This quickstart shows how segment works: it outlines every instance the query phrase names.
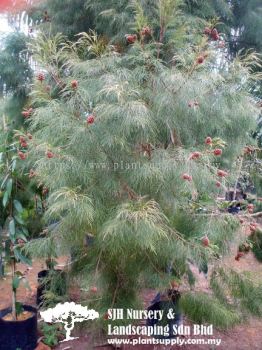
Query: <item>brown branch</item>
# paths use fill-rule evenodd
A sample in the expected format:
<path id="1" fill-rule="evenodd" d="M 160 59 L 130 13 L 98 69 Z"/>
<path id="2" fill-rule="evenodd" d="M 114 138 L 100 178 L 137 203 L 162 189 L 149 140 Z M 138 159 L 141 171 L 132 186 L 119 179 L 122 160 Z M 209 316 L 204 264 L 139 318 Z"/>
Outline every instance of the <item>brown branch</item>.
<path id="1" fill-rule="evenodd" d="M 117 283 L 114 293 L 112 302 L 111 306 L 111 310 L 113 308 L 115 303 L 118 290 L 119 286 L 119 277 L 117 277 Z"/>

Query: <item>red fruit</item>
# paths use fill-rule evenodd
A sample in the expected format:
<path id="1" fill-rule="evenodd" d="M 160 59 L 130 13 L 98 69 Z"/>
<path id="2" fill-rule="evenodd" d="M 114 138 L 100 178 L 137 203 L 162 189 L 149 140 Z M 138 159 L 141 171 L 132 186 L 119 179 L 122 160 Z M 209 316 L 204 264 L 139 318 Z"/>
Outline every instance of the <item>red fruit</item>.
<path id="1" fill-rule="evenodd" d="M 190 181 L 188 182 L 192 181 L 192 176 L 191 176 L 188 174 L 184 173 L 182 176 L 182 179 L 185 180 Z"/>
<path id="2" fill-rule="evenodd" d="M 94 116 L 93 115 L 89 115 L 86 120 L 88 124 L 93 124 L 95 119 L 94 120 Z"/>
<path id="3" fill-rule="evenodd" d="M 29 176 L 29 178 L 32 178 L 36 176 L 36 172 L 32 169 L 30 169 Z"/>
<path id="4" fill-rule="evenodd" d="M 252 149 L 251 147 L 247 146 L 244 148 L 244 154 L 251 154 L 253 150 Z"/>
<path id="5" fill-rule="evenodd" d="M 27 110 L 25 111 L 23 111 L 22 114 L 24 118 L 28 118 L 30 115 L 29 111 Z"/>
<path id="6" fill-rule="evenodd" d="M 109 316 L 108 312 L 104 314 L 104 320 L 108 320 Z"/>
<path id="7" fill-rule="evenodd" d="M 216 41 L 219 40 L 219 36 L 218 32 L 216 28 L 215 28 L 211 31 L 211 35 L 212 39 Z"/>
<path id="8" fill-rule="evenodd" d="M 212 30 L 208 27 L 205 27 L 203 33 L 207 35 L 210 35 Z"/>
<path id="9" fill-rule="evenodd" d="M 202 55 L 198 57 L 196 62 L 198 63 L 196 64 L 202 64 L 204 61 L 204 55 L 203 57 Z"/>
<path id="10" fill-rule="evenodd" d="M 22 114 L 24 118 L 29 118 L 29 117 L 32 113 L 33 112 L 33 108 L 29 108 L 31 109 L 25 110 L 23 111 Z"/>
<path id="11" fill-rule="evenodd" d="M 23 240 L 19 239 L 18 240 L 18 245 L 19 247 L 23 247 L 25 243 Z"/>
<path id="12" fill-rule="evenodd" d="M 196 159 L 200 158 L 201 154 L 200 152 L 196 151 L 194 152 L 190 155 L 189 159 Z"/>
<path id="13" fill-rule="evenodd" d="M 208 237 L 206 235 L 203 239 L 202 237 L 201 243 L 202 241 L 202 245 L 206 247 L 210 245 L 209 244 L 210 242 Z"/>
<path id="14" fill-rule="evenodd" d="M 47 158 L 51 159 L 52 158 L 54 157 L 53 151 L 52 153 L 49 149 L 46 153 Z"/>
<path id="15" fill-rule="evenodd" d="M 90 288 L 90 291 L 93 293 L 97 293 L 98 290 L 97 287 L 94 286 Z"/>
<path id="16" fill-rule="evenodd" d="M 43 187 L 42 192 L 43 195 L 47 195 L 49 191 L 47 187 Z"/>
<path id="17" fill-rule="evenodd" d="M 254 210 L 254 205 L 252 204 L 248 204 L 247 209 L 250 214 L 252 214 Z"/>
<path id="18" fill-rule="evenodd" d="M 227 172 L 222 170 L 218 170 L 217 173 L 218 176 L 221 177 L 225 177 L 229 174 Z"/>
<path id="19" fill-rule="evenodd" d="M 188 107 L 192 108 L 194 105 L 194 103 L 192 102 L 188 102 Z"/>
<path id="20" fill-rule="evenodd" d="M 216 183 L 216 187 L 220 188 L 221 186 L 221 184 L 218 180 Z"/>
<path id="21" fill-rule="evenodd" d="M 251 232 L 255 232 L 257 229 L 257 224 L 253 223 L 251 223 L 250 226 L 250 230 Z"/>
<path id="22" fill-rule="evenodd" d="M 27 133 L 28 138 L 31 140 L 33 137 L 30 133 Z"/>
<path id="23" fill-rule="evenodd" d="M 129 44 L 131 44 L 135 43 L 135 42 L 137 39 L 137 35 L 135 34 L 131 35 L 133 34 L 127 34 L 126 37 L 126 39 Z"/>
<path id="24" fill-rule="evenodd" d="M 141 31 L 141 35 L 145 36 L 146 35 L 151 35 L 151 31 L 150 27 L 146 26 L 147 27 L 143 27 Z"/>
<path id="25" fill-rule="evenodd" d="M 20 151 L 18 151 L 18 155 L 21 160 L 25 160 L 26 158 L 26 154 Z"/>
<path id="26" fill-rule="evenodd" d="M 74 89 L 76 89 L 78 86 L 78 81 L 77 80 L 73 80 L 71 83 L 71 87 Z"/>
<path id="27" fill-rule="evenodd" d="M 26 141 L 22 142 L 21 143 L 21 147 L 26 148 L 28 147 L 28 145 Z"/>
<path id="28" fill-rule="evenodd" d="M 19 139 L 20 144 L 27 141 L 26 140 L 23 136 L 22 136 L 20 136 Z"/>
<path id="29" fill-rule="evenodd" d="M 210 145 L 212 145 L 212 138 L 211 137 L 207 137 L 205 140 L 205 144 Z"/>
<path id="30" fill-rule="evenodd" d="M 215 156 L 219 156 L 222 155 L 222 149 L 215 149 L 213 152 Z"/>
<path id="31" fill-rule="evenodd" d="M 217 35 L 218 34 L 218 30 L 215 28 L 214 27 L 211 31 L 211 35 L 214 36 L 212 35 Z"/>
<path id="32" fill-rule="evenodd" d="M 37 76 L 37 81 L 38 79 L 41 83 L 44 79 L 45 81 L 45 75 L 43 73 L 39 73 Z"/>

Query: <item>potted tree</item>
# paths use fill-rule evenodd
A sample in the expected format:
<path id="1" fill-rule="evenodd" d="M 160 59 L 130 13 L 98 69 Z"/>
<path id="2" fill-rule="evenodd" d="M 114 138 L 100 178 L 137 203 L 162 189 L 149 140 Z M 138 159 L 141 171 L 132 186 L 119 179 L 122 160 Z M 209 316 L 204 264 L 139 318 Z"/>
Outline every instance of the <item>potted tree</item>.
<path id="1" fill-rule="evenodd" d="M 38 306 L 40 307 L 44 305 L 47 306 L 51 304 L 56 301 L 60 301 L 60 298 L 66 295 L 67 291 L 67 287 L 66 272 L 60 269 L 54 269 L 57 263 L 54 258 L 46 259 L 46 263 L 47 269 L 41 270 L 38 274 L 38 283 L 36 301 Z"/>
<path id="2" fill-rule="evenodd" d="M 11 267 L 11 279 L 12 287 L 11 306 L 0 311 L 0 343 L 2 349 L 14 350 L 19 349 L 28 350 L 35 349 L 37 342 L 37 310 L 33 307 L 20 303 L 17 299 L 17 289 L 22 281 L 27 287 L 28 284 L 23 273 L 17 269 L 17 263 L 31 264 L 31 261 L 23 253 L 22 248 L 28 237 L 28 232 L 25 221 L 23 216 L 25 211 L 21 203 L 18 199 L 19 191 L 24 190 L 23 184 L 20 178 L 20 173 L 17 160 L 25 157 L 26 140 L 24 142 L 22 150 L 18 150 L 18 145 L 15 143 L 8 144 L 9 136 L 8 132 L 5 141 L 2 147 L 1 168 L 1 190 L 3 194 L 2 199 L 3 214 L 5 219 L 3 241 L 4 255 L 5 263 Z"/>
<path id="3" fill-rule="evenodd" d="M 36 298 L 36 303 L 38 307 L 47 306 L 51 306 L 57 302 L 61 301 L 61 299 L 66 295 L 67 291 L 67 276 L 66 272 L 62 269 L 56 268 L 57 264 L 56 244 L 50 236 L 50 230 L 58 224 L 55 223 L 50 225 L 40 233 L 41 238 L 36 239 L 32 240 L 25 245 L 24 250 L 27 254 L 34 258 L 40 258 L 45 259 L 46 268 L 38 272 L 37 279 L 38 282 Z M 40 241 L 44 238 L 49 240 L 49 244 L 43 246 L 43 249 L 39 243 L 39 239 Z"/>

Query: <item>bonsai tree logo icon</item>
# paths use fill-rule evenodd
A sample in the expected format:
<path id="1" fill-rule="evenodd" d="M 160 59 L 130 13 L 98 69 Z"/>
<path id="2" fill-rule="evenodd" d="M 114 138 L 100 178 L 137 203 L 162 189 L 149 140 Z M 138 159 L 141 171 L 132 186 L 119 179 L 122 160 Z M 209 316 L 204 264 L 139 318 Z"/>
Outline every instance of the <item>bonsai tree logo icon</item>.
<path id="1" fill-rule="evenodd" d="M 62 323 L 66 332 L 66 338 L 62 341 L 67 341 L 75 339 L 77 338 L 71 337 L 71 332 L 74 328 L 76 322 L 82 322 L 88 320 L 93 320 L 99 318 L 99 313 L 92 309 L 89 309 L 79 304 L 75 304 L 74 302 L 67 302 L 63 304 L 61 303 L 57 304 L 54 308 L 50 308 L 44 311 L 40 311 L 40 314 L 44 321 L 48 323 Z"/>

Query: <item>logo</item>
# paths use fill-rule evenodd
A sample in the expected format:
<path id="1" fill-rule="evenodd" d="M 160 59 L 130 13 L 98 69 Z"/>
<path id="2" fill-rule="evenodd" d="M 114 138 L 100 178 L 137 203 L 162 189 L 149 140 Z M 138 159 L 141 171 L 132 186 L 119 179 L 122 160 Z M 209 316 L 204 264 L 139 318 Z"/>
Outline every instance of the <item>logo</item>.
<path id="1" fill-rule="evenodd" d="M 99 318 L 99 313 L 92 309 L 89 309 L 79 304 L 75 304 L 74 302 L 67 302 L 65 303 L 61 303 L 57 304 L 54 308 L 50 308 L 44 311 L 40 311 L 41 318 L 48 323 L 62 323 L 66 332 L 66 338 L 62 341 L 67 341 L 72 340 L 77 338 L 71 336 L 71 332 L 74 328 L 76 322 L 82 322 L 88 320 L 93 320 Z"/>

